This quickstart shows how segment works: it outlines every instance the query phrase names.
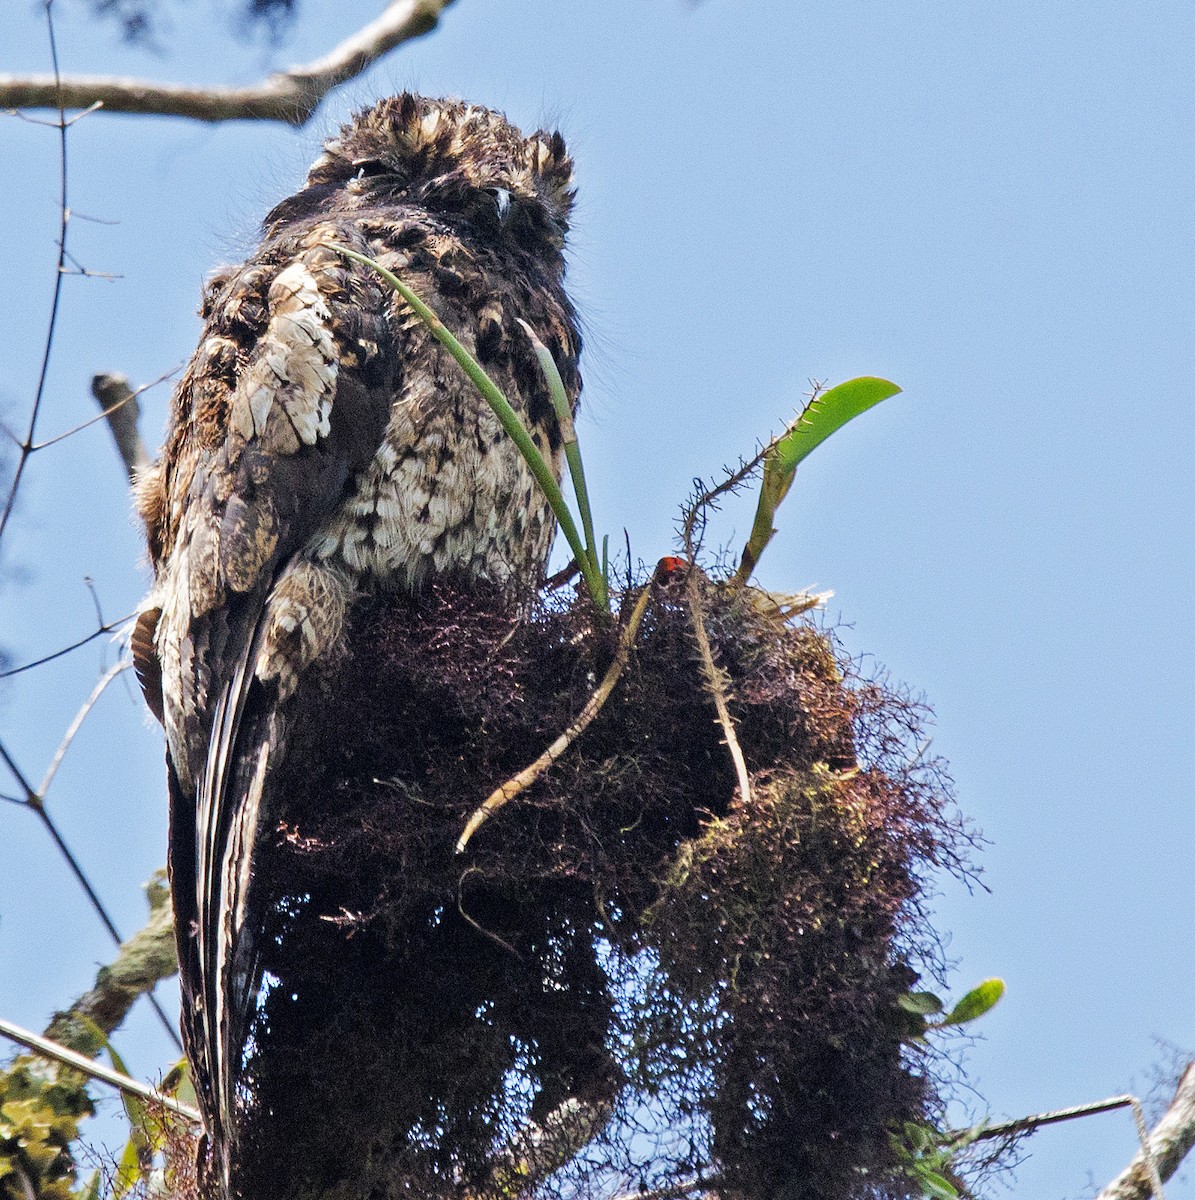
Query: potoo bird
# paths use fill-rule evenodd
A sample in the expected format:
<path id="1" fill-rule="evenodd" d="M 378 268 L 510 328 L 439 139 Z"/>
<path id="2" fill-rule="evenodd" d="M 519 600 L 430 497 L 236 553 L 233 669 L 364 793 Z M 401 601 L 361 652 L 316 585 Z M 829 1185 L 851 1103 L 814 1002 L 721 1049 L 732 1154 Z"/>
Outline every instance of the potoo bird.
<path id="1" fill-rule="evenodd" d="M 261 243 L 244 264 L 219 272 L 204 289 L 202 339 L 175 393 L 164 454 L 137 483 L 155 581 L 134 630 L 134 656 L 147 700 L 166 728 L 170 801 L 170 855 L 186 1041 L 209 1140 L 227 1192 L 235 1150 L 238 1076 L 261 979 L 255 942 L 253 855 L 273 767 L 286 750 L 287 706 L 301 701 L 308 668 L 345 650 L 346 616 L 357 598 L 389 589 L 412 592 L 427 580 L 490 584 L 526 594 L 542 580 L 555 524 L 528 468 L 485 402 L 427 329 L 374 271 L 337 253 L 338 244 L 374 258 L 413 286 L 501 386 L 559 476 L 562 439 L 522 318 L 551 350 L 575 406 L 580 386 L 578 321 L 564 289 L 564 245 L 573 198 L 571 162 L 559 133 L 522 134 L 498 112 L 456 101 L 403 94 L 363 110 L 326 144 L 301 189 L 267 214 Z"/>

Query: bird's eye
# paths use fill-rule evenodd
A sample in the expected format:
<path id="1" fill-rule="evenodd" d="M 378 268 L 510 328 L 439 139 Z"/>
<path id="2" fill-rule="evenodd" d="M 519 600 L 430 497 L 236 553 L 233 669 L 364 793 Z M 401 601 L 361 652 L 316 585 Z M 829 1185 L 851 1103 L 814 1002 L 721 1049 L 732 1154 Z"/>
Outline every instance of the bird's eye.
<path id="1" fill-rule="evenodd" d="M 381 175 L 389 173 L 389 169 L 383 161 L 375 159 L 355 160 L 352 165 L 357 169 L 356 179 Z"/>
<path id="2" fill-rule="evenodd" d="M 507 189 L 499 187 L 485 188 L 486 193 L 492 197 L 494 202 L 496 211 L 500 221 L 505 222 L 511 212 L 511 193 Z"/>

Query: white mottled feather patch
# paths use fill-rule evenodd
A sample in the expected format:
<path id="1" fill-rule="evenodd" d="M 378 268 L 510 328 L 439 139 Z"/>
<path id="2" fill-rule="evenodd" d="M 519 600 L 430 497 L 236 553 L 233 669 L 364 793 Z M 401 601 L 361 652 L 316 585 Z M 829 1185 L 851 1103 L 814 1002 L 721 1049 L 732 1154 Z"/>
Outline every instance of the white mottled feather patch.
<path id="1" fill-rule="evenodd" d="M 295 453 L 303 445 L 315 445 L 319 439 L 328 436 L 338 370 L 337 348 L 330 329 L 331 312 L 314 276 L 303 263 L 293 263 L 277 275 L 269 290 L 270 321 L 260 340 L 259 349 L 234 396 L 230 417 L 231 427 L 246 440 L 265 437 L 274 453 Z"/>

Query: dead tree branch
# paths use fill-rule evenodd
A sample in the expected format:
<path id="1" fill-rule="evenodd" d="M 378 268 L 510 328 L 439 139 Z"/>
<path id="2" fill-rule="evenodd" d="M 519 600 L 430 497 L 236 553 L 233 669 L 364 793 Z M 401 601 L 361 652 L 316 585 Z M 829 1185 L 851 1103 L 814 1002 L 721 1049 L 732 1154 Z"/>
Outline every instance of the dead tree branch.
<path id="1" fill-rule="evenodd" d="M 232 120 L 274 120 L 301 127 L 312 117 L 324 97 L 337 86 L 363 73 L 367 68 L 397 46 L 431 31 L 452 0 L 393 0 L 378 17 L 316 61 L 272 74 L 260 83 L 245 87 L 198 87 L 125 78 L 39 75 L 0 75 L 0 106 L 7 108 L 41 108 L 84 109 L 98 104 L 108 111 L 133 114 L 179 116 L 209 122 Z"/>
<path id="2" fill-rule="evenodd" d="M 138 425 L 140 410 L 136 392 L 131 389 L 126 376 L 119 374 L 97 374 L 92 381 L 91 388 L 93 395 L 100 405 L 130 480 L 134 479 L 137 469 L 149 463 L 149 455 L 139 433 Z"/>
<path id="3" fill-rule="evenodd" d="M 1150 1158 L 1162 1182 L 1171 1178 L 1186 1155 L 1195 1145 L 1195 1062 L 1191 1062 L 1184 1070 L 1170 1105 L 1148 1137 L 1149 1157 L 1140 1151 L 1125 1170 L 1099 1193 L 1097 1200 L 1147 1200 L 1156 1190 L 1150 1179 Z"/>

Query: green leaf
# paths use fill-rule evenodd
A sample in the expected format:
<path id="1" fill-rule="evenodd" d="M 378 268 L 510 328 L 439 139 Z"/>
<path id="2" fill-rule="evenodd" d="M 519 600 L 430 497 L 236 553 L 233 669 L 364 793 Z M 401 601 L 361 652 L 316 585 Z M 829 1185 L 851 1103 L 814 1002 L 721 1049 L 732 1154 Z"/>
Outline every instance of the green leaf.
<path id="1" fill-rule="evenodd" d="M 608 611 L 609 607 L 605 571 L 599 567 L 591 509 L 580 450 L 567 393 L 558 369 L 551 353 L 527 322 L 519 318 L 518 322 L 523 329 L 531 343 L 542 373 L 547 384 L 557 418 L 569 473 L 572 480 L 585 539 L 586 560 L 577 562 L 592 598 L 600 609 Z"/>
<path id="2" fill-rule="evenodd" d="M 132 1190 L 142 1178 L 143 1172 L 140 1149 L 135 1138 L 131 1137 L 127 1143 L 120 1159 L 115 1177 L 112 1182 L 112 1196 L 118 1200 Z"/>
<path id="3" fill-rule="evenodd" d="M 746 583 L 775 532 L 773 523 L 776 511 L 790 489 L 798 465 L 820 444 L 849 421 L 887 398 L 899 393 L 901 389 L 889 381 L 874 377 L 859 377 L 836 386 L 815 396 L 782 436 L 774 441 L 765 454 L 761 492 L 751 532 L 735 577 L 741 583 Z"/>
<path id="4" fill-rule="evenodd" d="M 163 1080 L 160 1091 L 193 1107 L 198 1107 L 198 1101 L 191 1075 L 189 1060 L 184 1056 L 172 1067 Z"/>
<path id="5" fill-rule="evenodd" d="M 1006 987 L 1002 979 L 991 978 L 982 982 L 962 997 L 941 1022 L 942 1025 L 961 1025 L 972 1021 L 984 1015 L 998 1003 L 1005 993 Z"/>
<path id="6" fill-rule="evenodd" d="M 924 1194 L 935 1200 L 957 1200 L 959 1193 L 956 1187 L 947 1179 L 938 1173 L 930 1171 L 918 1171 L 916 1175 L 917 1181 L 920 1185 Z"/>
<path id="7" fill-rule="evenodd" d="M 942 1000 L 936 994 L 926 991 L 907 993 L 897 998 L 897 1004 L 907 1012 L 923 1016 L 933 1015 L 942 1012 L 944 1007 Z"/>
<path id="8" fill-rule="evenodd" d="M 793 470 L 820 444 L 852 419 L 902 390 L 890 381 L 874 377 L 859 377 L 831 388 L 812 399 L 798 418 L 775 444 L 774 451 L 781 465 Z"/>

